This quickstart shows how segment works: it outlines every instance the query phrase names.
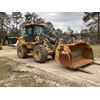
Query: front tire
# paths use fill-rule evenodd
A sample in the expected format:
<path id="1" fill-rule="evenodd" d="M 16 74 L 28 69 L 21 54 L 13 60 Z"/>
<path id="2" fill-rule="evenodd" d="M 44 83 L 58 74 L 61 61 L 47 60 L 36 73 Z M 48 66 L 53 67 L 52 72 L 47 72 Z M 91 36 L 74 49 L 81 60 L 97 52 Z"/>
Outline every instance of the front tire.
<path id="1" fill-rule="evenodd" d="M 28 50 L 26 46 L 24 45 L 18 45 L 17 48 L 17 54 L 19 58 L 27 58 L 28 54 Z"/>
<path id="2" fill-rule="evenodd" d="M 41 44 L 37 44 L 33 49 L 33 57 L 36 62 L 40 63 L 44 63 L 47 59 L 47 51 L 45 47 Z"/>
<path id="3" fill-rule="evenodd" d="M 54 61 L 55 58 L 55 54 L 54 52 L 51 56 Z"/>

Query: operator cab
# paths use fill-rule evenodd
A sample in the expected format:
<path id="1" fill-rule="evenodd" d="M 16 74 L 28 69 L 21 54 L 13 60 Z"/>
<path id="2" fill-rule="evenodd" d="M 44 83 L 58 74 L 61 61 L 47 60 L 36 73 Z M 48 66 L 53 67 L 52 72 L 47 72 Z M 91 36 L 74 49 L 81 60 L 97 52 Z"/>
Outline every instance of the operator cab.
<path id="1" fill-rule="evenodd" d="M 29 24 L 25 25 L 25 34 L 23 35 L 23 39 L 24 38 L 26 42 L 34 42 L 36 37 L 36 36 L 40 36 L 40 34 L 44 32 L 44 26 L 46 25 L 42 24 L 39 24 L 35 23 L 33 24 Z"/>

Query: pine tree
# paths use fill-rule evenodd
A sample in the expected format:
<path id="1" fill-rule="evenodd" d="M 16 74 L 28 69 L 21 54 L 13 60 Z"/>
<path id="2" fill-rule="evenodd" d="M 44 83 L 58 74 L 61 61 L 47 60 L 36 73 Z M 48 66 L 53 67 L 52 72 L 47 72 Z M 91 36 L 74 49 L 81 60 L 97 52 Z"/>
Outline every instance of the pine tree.
<path id="1" fill-rule="evenodd" d="M 10 26 L 10 16 L 5 13 L 7 12 L 0 12 L 0 43 L 2 38 L 3 40 L 4 36 L 6 36 L 8 29 Z"/>
<path id="2" fill-rule="evenodd" d="M 88 27 L 93 30 L 96 30 L 98 34 L 98 41 L 96 42 L 100 43 L 100 24 L 99 26 L 100 22 L 100 12 L 85 12 L 85 15 L 83 16 L 83 20 L 86 24 L 87 22 L 87 27 Z"/>
<path id="3" fill-rule="evenodd" d="M 19 25 L 19 23 L 20 25 L 23 19 L 22 14 L 21 12 L 12 12 L 12 21 L 15 25 L 16 29 L 20 28 L 18 27 Z"/>

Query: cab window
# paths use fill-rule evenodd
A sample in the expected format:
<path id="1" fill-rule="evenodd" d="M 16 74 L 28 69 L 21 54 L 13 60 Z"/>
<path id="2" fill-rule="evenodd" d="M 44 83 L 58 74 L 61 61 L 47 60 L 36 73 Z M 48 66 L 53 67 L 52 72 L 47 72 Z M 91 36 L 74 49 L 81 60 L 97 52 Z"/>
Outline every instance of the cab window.
<path id="1" fill-rule="evenodd" d="M 26 34 L 32 34 L 32 29 L 33 28 L 30 27 L 26 28 Z"/>
<path id="2" fill-rule="evenodd" d="M 43 28 L 40 26 L 35 26 L 34 31 L 35 36 L 36 35 L 41 35 L 39 34 L 43 33 Z"/>

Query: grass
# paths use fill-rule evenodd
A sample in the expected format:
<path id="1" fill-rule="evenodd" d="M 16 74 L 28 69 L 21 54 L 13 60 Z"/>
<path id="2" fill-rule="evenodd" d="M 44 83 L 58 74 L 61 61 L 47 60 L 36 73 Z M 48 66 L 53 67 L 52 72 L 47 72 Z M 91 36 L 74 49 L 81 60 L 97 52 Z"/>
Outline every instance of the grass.
<path id="1" fill-rule="evenodd" d="M 22 87 L 41 87 L 52 86 L 56 86 L 56 84 L 54 81 L 52 85 L 52 82 L 49 80 L 47 80 L 42 77 L 37 75 L 32 72 L 28 72 L 14 71 L 12 70 L 12 66 L 7 64 L 10 60 L 11 59 L 5 58 L 0 57 L 0 87 L 17 87 L 21 86 Z"/>
<path id="2" fill-rule="evenodd" d="M 7 66 L 6 67 L 7 59 L 4 60 L 4 58 L 0 58 L 0 80 L 7 79 L 9 77 L 10 73 L 9 74 L 10 70 L 9 66 Z M 8 72 L 8 70 L 9 70 L 9 71 Z"/>
<path id="3" fill-rule="evenodd" d="M 99 58 L 100 58 L 100 44 L 96 45 L 92 45 L 93 53 L 94 53 L 94 57 Z"/>

